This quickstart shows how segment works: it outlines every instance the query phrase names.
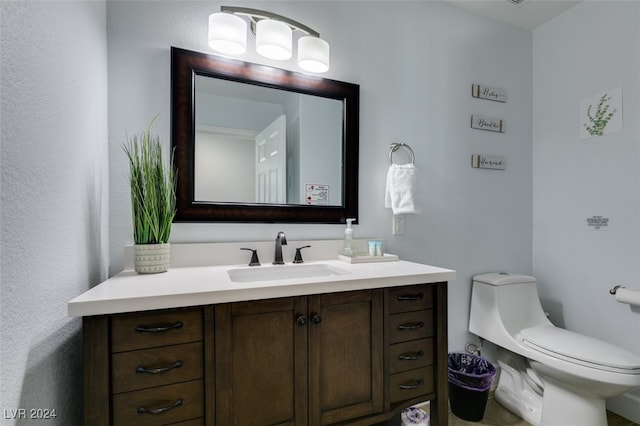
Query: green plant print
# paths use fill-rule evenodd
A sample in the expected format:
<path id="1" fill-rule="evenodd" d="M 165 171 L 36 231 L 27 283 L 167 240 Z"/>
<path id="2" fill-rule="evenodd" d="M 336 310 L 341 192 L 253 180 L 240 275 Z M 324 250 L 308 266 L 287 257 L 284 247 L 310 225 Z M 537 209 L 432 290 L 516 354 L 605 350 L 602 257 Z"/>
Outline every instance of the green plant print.
<path id="1" fill-rule="evenodd" d="M 598 104 L 594 115 L 592 112 L 593 105 L 589 105 L 587 111 L 587 116 L 591 125 L 584 123 L 583 124 L 589 134 L 593 136 L 602 136 L 607 125 L 617 111 L 617 108 L 609 112 L 610 106 L 608 102 L 612 97 L 605 93 L 603 94 L 598 103 Z"/>

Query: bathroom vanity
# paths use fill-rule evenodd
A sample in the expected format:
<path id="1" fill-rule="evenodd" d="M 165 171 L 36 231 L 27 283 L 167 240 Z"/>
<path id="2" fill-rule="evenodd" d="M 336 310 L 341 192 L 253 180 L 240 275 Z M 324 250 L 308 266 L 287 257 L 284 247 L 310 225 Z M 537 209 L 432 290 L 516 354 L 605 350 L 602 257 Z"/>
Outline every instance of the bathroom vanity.
<path id="1" fill-rule="evenodd" d="M 68 303 L 69 315 L 83 317 L 85 424 L 89 425 L 291 425 L 376 424 L 390 419 L 407 406 L 430 399 L 432 425 L 447 425 L 447 282 L 455 278 L 455 271 L 403 261 L 368 264 L 350 264 L 334 260 L 312 260 L 300 265 L 247 267 L 239 265 L 173 267 L 164 274 L 140 275 L 126 270 Z"/>

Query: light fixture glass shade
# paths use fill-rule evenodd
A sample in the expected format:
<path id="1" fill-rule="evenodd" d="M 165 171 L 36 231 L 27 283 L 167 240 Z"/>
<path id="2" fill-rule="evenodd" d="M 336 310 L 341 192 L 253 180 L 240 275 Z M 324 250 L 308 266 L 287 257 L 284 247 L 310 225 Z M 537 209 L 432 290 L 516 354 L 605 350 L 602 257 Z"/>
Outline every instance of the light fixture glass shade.
<path id="1" fill-rule="evenodd" d="M 208 41 L 209 45 L 212 49 L 225 54 L 238 55 L 246 52 L 247 38 L 247 24 L 245 20 L 238 16 L 230 13 L 219 12 L 209 15 L 209 26 Z"/>
<path id="2" fill-rule="evenodd" d="M 329 70 L 330 60 L 330 48 L 328 43 L 324 40 L 318 37 L 310 36 L 304 36 L 298 39 L 298 65 L 303 69 L 310 72 L 319 73 L 325 72 Z"/>
<path id="3" fill-rule="evenodd" d="M 271 59 L 280 60 L 285 60 L 291 58 L 292 54 L 292 30 L 287 24 L 273 19 L 264 19 L 257 22 L 256 27 L 256 51 L 261 55 Z"/>

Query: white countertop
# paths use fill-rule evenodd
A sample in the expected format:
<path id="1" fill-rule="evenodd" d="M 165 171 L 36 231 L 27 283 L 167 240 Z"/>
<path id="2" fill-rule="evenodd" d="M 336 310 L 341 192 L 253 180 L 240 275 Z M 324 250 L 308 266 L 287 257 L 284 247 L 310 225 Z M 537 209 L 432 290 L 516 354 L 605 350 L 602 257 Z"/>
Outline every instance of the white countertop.
<path id="1" fill-rule="evenodd" d="M 343 270 L 345 274 L 320 277 L 282 279 L 269 281 L 239 282 L 232 282 L 228 273 L 228 269 L 249 268 L 246 264 L 209 266 L 172 267 L 165 273 L 145 275 L 127 270 L 98 285 L 72 300 L 68 304 L 68 315 L 74 317 L 202 305 L 271 298 L 306 295 L 448 281 L 454 280 L 456 275 L 454 270 L 447 269 L 405 261 L 351 264 L 337 260 L 312 260 L 304 265 L 324 264 Z M 256 268 L 278 268 L 279 266 L 268 264 Z"/>

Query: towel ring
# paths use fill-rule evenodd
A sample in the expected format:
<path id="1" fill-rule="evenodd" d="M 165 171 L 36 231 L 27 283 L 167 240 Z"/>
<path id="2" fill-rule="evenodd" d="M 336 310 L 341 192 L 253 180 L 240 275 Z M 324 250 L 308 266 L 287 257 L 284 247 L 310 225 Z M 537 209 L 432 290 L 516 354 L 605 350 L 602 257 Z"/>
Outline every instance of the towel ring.
<path id="1" fill-rule="evenodd" d="M 402 143 L 392 143 L 391 146 L 389 154 L 389 162 L 393 164 L 393 153 L 401 148 L 405 149 L 409 152 L 410 156 L 410 164 L 414 164 L 415 155 L 411 147 L 407 144 L 400 142 Z"/>

